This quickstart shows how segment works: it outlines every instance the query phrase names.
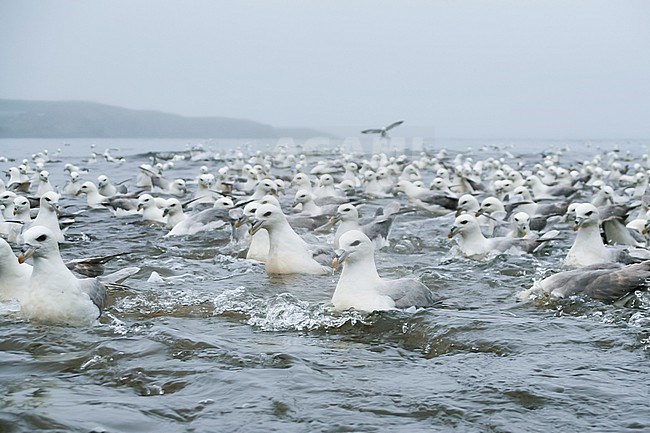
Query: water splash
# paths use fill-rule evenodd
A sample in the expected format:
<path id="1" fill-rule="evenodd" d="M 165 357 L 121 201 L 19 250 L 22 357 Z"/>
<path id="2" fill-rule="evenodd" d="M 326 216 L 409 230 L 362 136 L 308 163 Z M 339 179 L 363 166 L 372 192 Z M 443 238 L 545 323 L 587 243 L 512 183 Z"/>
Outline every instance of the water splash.
<path id="1" fill-rule="evenodd" d="M 326 305 L 320 304 L 313 305 L 306 301 L 301 300 L 289 293 L 281 293 L 268 299 L 257 298 L 243 287 L 237 287 L 236 289 L 224 291 L 214 299 L 214 315 L 226 315 L 234 313 L 244 315 L 248 324 L 266 331 L 288 331 L 323 330 L 337 328 L 347 324 L 352 326 L 358 323 L 367 324 L 366 317 L 357 311 L 347 311 L 340 314 L 334 312 L 332 308 Z"/>

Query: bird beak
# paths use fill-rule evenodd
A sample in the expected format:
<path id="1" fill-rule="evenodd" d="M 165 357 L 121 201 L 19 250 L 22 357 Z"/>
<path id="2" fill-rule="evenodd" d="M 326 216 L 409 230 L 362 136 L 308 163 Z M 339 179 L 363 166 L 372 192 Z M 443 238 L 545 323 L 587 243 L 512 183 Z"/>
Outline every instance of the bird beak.
<path id="1" fill-rule="evenodd" d="M 137 207 L 137 211 L 141 211 L 143 208 L 143 206 L 140 202 Z"/>
<path id="2" fill-rule="evenodd" d="M 263 224 L 263 220 L 258 220 L 254 219 L 252 222 L 251 228 L 249 229 L 249 233 L 250 235 L 254 235 L 256 233 L 261 229 Z"/>
<path id="3" fill-rule="evenodd" d="M 333 269 L 337 269 L 347 258 L 349 256 L 349 252 L 348 252 L 344 250 L 340 249 L 335 251 L 335 257 L 332 261 L 331 265 Z"/>
<path id="4" fill-rule="evenodd" d="M 61 213 L 59 206 L 57 203 L 52 203 L 50 204 L 56 214 L 56 215 L 60 215 Z"/>
<path id="5" fill-rule="evenodd" d="M 163 217 L 165 217 L 169 214 L 169 210 L 168 208 L 164 208 L 163 211 Z"/>
<path id="6" fill-rule="evenodd" d="M 18 259 L 19 265 L 23 263 L 35 253 L 36 249 L 37 248 L 26 246 L 22 249 L 22 253 L 19 257 L 18 255 Z"/>
<path id="7" fill-rule="evenodd" d="M 330 224 L 335 224 L 341 221 L 342 219 L 342 215 L 338 213 L 332 217 L 330 221 L 332 223 Z"/>
<path id="8" fill-rule="evenodd" d="M 235 228 L 238 228 L 245 224 L 249 221 L 249 217 L 244 215 L 245 216 L 243 216 L 235 221 L 235 225 L 234 223 Z"/>
<path id="9" fill-rule="evenodd" d="M 447 236 L 447 237 L 451 239 L 458 231 L 458 227 L 454 225 L 454 226 L 451 227 L 450 231 Z"/>
<path id="10" fill-rule="evenodd" d="M 581 218 L 577 218 L 576 216 L 574 223 L 573 228 L 572 226 L 573 231 L 578 231 L 578 230 L 582 224 L 583 223 L 583 219 Z"/>
<path id="11" fill-rule="evenodd" d="M 455 217 L 457 217 L 461 215 L 462 211 L 462 209 L 458 208 L 455 213 Z"/>
<path id="12" fill-rule="evenodd" d="M 479 209 L 475 214 L 476 217 L 480 217 L 479 216 L 484 214 L 484 212 L 485 212 L 483 208 L 479 208 Z"/>

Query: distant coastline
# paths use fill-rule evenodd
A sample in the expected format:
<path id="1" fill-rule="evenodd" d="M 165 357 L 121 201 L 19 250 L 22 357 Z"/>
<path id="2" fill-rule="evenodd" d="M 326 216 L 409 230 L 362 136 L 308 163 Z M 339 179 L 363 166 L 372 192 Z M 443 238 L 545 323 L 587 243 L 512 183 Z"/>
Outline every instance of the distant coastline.
<path id="1" fill-rule="evenodd" d="M 330 134 L 306 128 L 278 128 L 251 120 L 220 117 L 190 117 L 150 110 L 137 110 L 85 101 L 41 101 L 0 99 L 0 138 L 275 138 L 284 137 L 307 138 L 316 136 L 329 137 Z"/>

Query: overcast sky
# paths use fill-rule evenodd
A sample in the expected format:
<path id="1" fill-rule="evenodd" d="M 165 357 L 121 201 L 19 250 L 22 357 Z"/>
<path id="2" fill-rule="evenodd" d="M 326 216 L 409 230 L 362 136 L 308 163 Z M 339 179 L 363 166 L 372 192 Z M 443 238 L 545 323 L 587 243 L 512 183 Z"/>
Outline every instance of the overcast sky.
<path id="1" fill-rule="evenodd" d="M 88 1 L 40 0 L 0 0 L 0 98 L 51 100 L 88 100 L 138 109 L 153 109 L 187 115 L 240 117 L 280 126 L 335 127 L 374 127 L 404 118 L 403 133 L 416 126 L 433 128 L 439 137 L 622 138 L 650 138 L 650 1 L 517 0 L 437 1 L 334 1 L 96 0 Z"/>

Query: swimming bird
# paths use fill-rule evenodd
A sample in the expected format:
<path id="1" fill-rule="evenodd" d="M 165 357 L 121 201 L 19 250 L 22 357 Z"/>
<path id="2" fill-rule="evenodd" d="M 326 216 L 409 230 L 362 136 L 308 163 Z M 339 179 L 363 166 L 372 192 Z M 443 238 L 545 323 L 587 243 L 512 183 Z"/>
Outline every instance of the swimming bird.
<path id="1" fill-rule="evenodd" d="M 93 208 L 102 208 L 104 204 L 108 203 L 107 197 L 100 194 L 97 187 L 94 183 L 90 181 L 85 181 L 81 186 L 77 194 L 77 195 L 86 194 L 87 206 Z"/>
<path id="2" fill-rule="evenodd" d="M 37 226 L 29 229 L 23 234 L 24 243 L 23 254 L 19 259 L 21 263 L 33 255 L 33 268 L 26 291 L 25 297 L 21 303 L 21 314 L 27 319 L 45 322 L 78 325 L 93 323 L 100 315 L 103 307 L 106 294 L 106 287 L 95 278 L 78 279 L 66 266 L 61 258 L 57 241 L 48 227 Z"/>
<path id="3" fill-rule="evenodd" d="M 416 186 L 412 182 L 405 180 L 401 180 L 396 184 L 395 191 L 403 193 L 407 195 L 410 204 L 416 207 L 441 215 L 448 214 L 457 208 L 459 199 L 424 188 Z"/>
<path id="4" fill-rule="evenodd" d="M 40 199 L 40 205 L 38 213 L 35 219 L 29 225 L 24 227 L 23 231 L 31 227 L 38 226 L 42 226 L 48 228 L 51 232 L 51 236 L 58 242 L 64 242 L 64 236 L 59 225 L 58 213 L 60 213 L 58 204 L 59 202 L 59 195 L 53 191 L 49 191 L 42 195 Z"/>
<path id="5" fill-rule="evenodd" d="M 370 129 L 366 129 L 361 131 L 362 134 L 380 134 L 381 137 L 384 138 L 388 136 L 388 131 L 404 123 L 404 120 L 400 120 L 390 124 L 387 126 L 380 128 Z"/>
<path id="6" fill-rule="evenodd" d="M 642 249 L 636 249 L 633 251 L 641 256 L 635 259 L 626 249 L 618 247 L 605 245 L 600 234 L 600 214 L 597 208 L 589 203 L 583 203 L 575 206 L 575 221 L 573 226 L 573 230 L 578 232 L 572 246 L 564 259 L 564 265 L 572 268 L 589 266 L 596 264 L 616 262 L 628 263 L 632 263 L 646 256 L 648 252 Z"/>
<path id="7" fill-rule="evenodd" d="M 307 244 L 291 227 L 281 209 L 272 204 L 264 204 L 257 209 L 249 232 L 252 236 L 263 227 L 269 232 L 270 247 L 265 269 L 268 274 L 315 274 L 322 275 L 331 273 L 331 269 L 317 262 L 314 258 L 322 255 L 327 249 Z"/>
<path id="8" fill-rule="evenodd" d="M 451 238 L 458 234 L 460 235 L 458 246 L 459 252 L 464 256 L 473 259 L 480 260 L 484 258 L 491 252 L 505 252 L 509 250 L 524 252 L 535 252 L 540 243 L 550 240 L 546 238 L 534 239 L 506 237 L 500 237 L 486 238 L 481 231 L 478 221 L 474 216 L 467 214 L 462 214 L 456 218 L 447 237 Z"/>
<path id="9" fill-rule="evenodd" d="M 264 263 L 267 260 L 270 247 L 270 240 L 268 232 L 264 229 L 261 229 L 248 237 L 248 241 L 249 243 L 246 256 L 247 259 L 259 261 Z M 236 229 L 250 223 L 260 205 L 258 202 L 251 202 L 244 206 L 242 214 L 235 224 Z"/>
<path id="10" fill-rule="evenodd" d="M 228 211 L 234 207 L 232 199 L 228 197 L 223 197 L 215 201 L 212 208 L 203 210 L 193 214 L 184 214 L 179 201 L 173 198 L 169 200 L 167 205 L 163 210 L 163 217 L 168 217 L 168 226 L 175 220 L 177 221 L 165 236 L 171 236 L 192 235 L 199 232 L 216 230 L 223 227 L 227 224 L 226 220 L 230 218 Z M 179 221 L 179 214 L 183 216 Z"/>
<path id="11" fill-rule="evenodd" d="M 122 184 L 117 186 L 111 183 L 109 179 L 106 175 L 101 175 L 96 179 L 98 180 L 97 187 L 99 194 L 106 197 L 112 197 L 118 194 L 126 194 L 127 190 L 126 186 Z"/>
<path id="12" fill-rule="evenodd" d="M 2 214 L 5 220 L 12 219 L 14 216 L 14 201 L 17 196 L 14 192 L 10 191 L 4 191 L 0 196 L 0 209 L 2 210 Z"/>
<path id="13" fill-rule="evenodd" d="M 14 299 L 19 300 L 24 297 L 26 290 L 26 285 L 31 275 L 32 271 L 31 266 L 23 263 L 19 263 L 18 259 L 14 254 L 9 244 L 4 239 L 0 238 L 0 301 L 6 301 Z"/>
<path id="14" fill-rule="evenodd" d="M 74 196 L 78 195 L 78 193 L 81 187 L 80 177 L 79 172 L 73 171 L 69 173 L 69 176 L 62 190 L 62 194 L 69 196 Z"/>
<path id="15" fill-rule="evenodd" d="M 215 180 L 215 176 L 209 173 L 199 175 L 197 185 L 197 189 L 195 193 L 193 202 L 188 207 L 194 207 L 198 206 L 202 204 L 214 204 L 215 200 L 214 193 L 212 190 Z"/>
<path id="16" fill-rule="evenodd" d="M 40 197 L 47 192 L 55 190 L 52 186 L 49 181 L 49 172 L 45 170 L 39 171 L 38 180 L 38 184 L 36 193 L 36 197 Z"/>
<path id="17" fill-rule="evenodd" d="M 14 199 L 13 206 L 13 216 L 12 220 L 21 222 L 25 226 L 29 225 L 33 220 L 31 213 L 31 207 L 29 199 L 23 196 L 18 196 Z"/>
<path id="18" fill-rule="evenodd" d="M 558 186 L 551 186 L 544 184 L 538 176 L 534 175 L 530 175 L 524 180 L 524 185 L 530 187 L 533 195 L 535 199 L 546 198 L 573 197 L 578 191 L 578 189 L 572 186 L 556 185 Z"/>
<path id="19" fill-rule="evenodd" d="M 393 222 L 400 209 L 399 203 L 394 201 L 382 208 L 378 209 L 379 213 L 374 216 L 371 220 L 360 226 L 359 216 L 357 208 L 352 203 L 340 205 L 332 221 L 333 224 L 340 223 L 335 233 L 333 244 L 335 249 L 339 248 L 340 237 L 345 233 L 352 230 L 359 230 L 371 239 L 376 249 L 386 246 L 389 233 Z"/>
<path id="20" fill-rule="evenodd" d="M 535 282 L 530 289 L 520 292 L 516 295 L 518 300 L 526 300 L 532 295 L 538 293 L 544 293 L 556 298 L 564 298 L 574 295 L 585 295 L 591 298 L 607 302 L 626 301 L 629 295 L 638 290 L 647 291 L 649 287 L 650 277 L 650 259 L 640 263 L 627 265 L 620 263 L 602 263 L 557 273 L 551 276 Z"/>
<path id="21" fill-rule="evenodd" d="M 23 178 L 20 171 L 18 167 L 10 167 L 8 170 L 7 175 L 9 179 L 6 185 L 6 189 L 10 191 L 28 193 L 31 183 L 28 178 Z"/>
<path id="22" fill-rule="evenodd" d="M 336 256 L 331 265 L 335 268 L 342 264 L 342 271 L 331 301 L 335 309 L 340 311 L 352 308 L 368 312 L 414 307 L 427 307 L 435 305 L 437 302 L 429 288 L 414 278 L 405 278 L 393 280 L 382 279 L 377 272 L 374 255 L 374 248 L 372 242 L 365 234 L 358 230 L 352 230 L 343 234 L 340 239 L 340 247 L 336 252 Z"/>
<path id="23" fill-rule="evenodd" d="M 154 198 L 149 194 L 142 194 L 138 199 L 138 211 L 142 211 L 142 221 L 146 222 L 161 223 L 166 223 L 166 219 L 163 215 L 163 210 L 158 207 Z"/>
<path id="24" fill-rule="evenodd" d="M 331 216 L 336 210 L 337 206 L 333 205 L 319 206 L 315 203 L 314 198 L 312 193 L 306 190 L 298 190 L 295 195 L 292 207 L 301 209 L 298 215 L 312 217 L 326 214 Z"/>

